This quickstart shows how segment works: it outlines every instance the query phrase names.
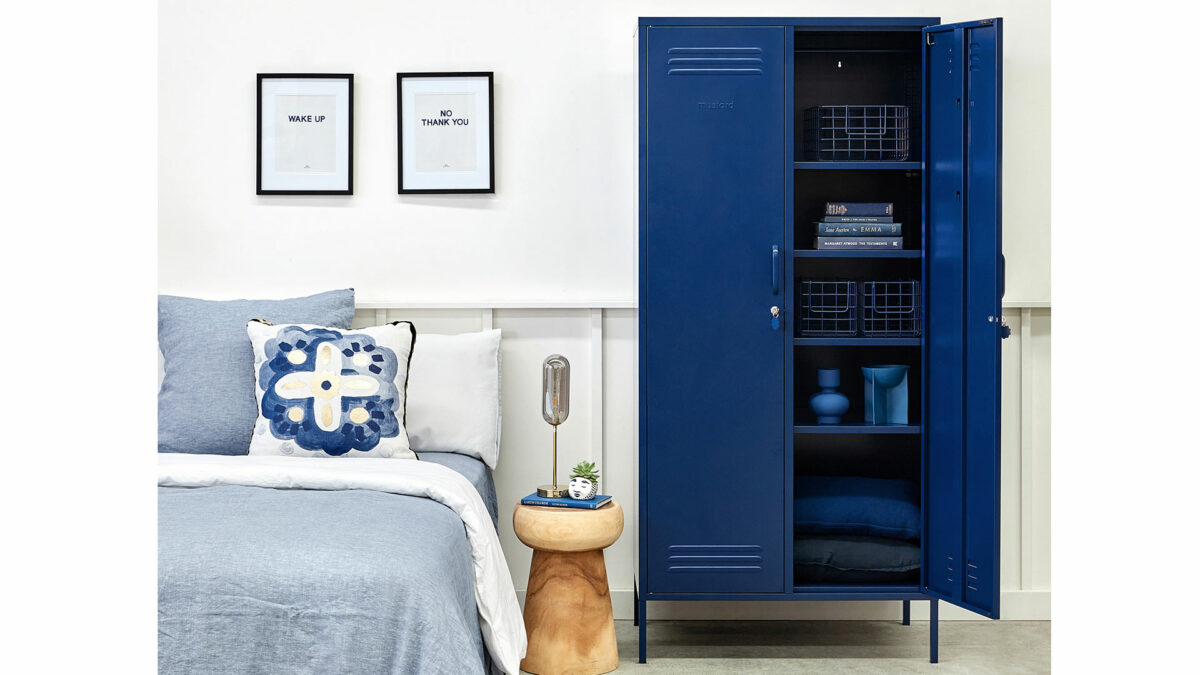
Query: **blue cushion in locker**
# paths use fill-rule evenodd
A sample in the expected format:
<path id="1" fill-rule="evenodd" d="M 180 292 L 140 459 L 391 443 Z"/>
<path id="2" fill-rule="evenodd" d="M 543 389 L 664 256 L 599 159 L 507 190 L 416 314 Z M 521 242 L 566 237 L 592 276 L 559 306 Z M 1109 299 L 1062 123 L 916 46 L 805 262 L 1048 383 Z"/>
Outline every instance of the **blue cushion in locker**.
<path id="1" fill-rule="evenodd" d="M 795 583 L 876 583 L 910 581 L 917 577 L 920 565 L 920 546 L 914 542 L 880 537 L 865 537 L 857 535 L 804 535 L 795 537 L 794 548 Z"/>
<path id="2" fill-rule="evenodd" d="M 887 537 L 898 539 L 916 539 L 920 537 L 921 518 L 917 485 L 909 480 L 831 476 L 808 476 L 798 478 L 795 484 L 794 519 L 795 528 L 798 532 L 861 535 Z"/>

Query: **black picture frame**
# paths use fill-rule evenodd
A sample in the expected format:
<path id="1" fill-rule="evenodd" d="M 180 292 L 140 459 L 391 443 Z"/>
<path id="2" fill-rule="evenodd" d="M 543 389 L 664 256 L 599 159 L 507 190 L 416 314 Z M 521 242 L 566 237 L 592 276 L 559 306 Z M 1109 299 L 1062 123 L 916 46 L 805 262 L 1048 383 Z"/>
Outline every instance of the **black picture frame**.
<path id="1" fill-rule="evenodd" d="M 256 82 L 256 195 L 353 195 L 353 183 L 354 163 L 353 159 L 354 137 L 354 75 L 347 73 L 258 73 Z M 347 80 L 348 113 L 346 121 L 347 126 L 346 171 L 346 189 L 263 189 L 263 81 L 270 79 L 343 79 Z"/>
<path id="2" fill-rule="evenodd" d="M 414 72 L 396 73 L 398 194 L 494 194 L 496 182 L 495 171 L 495 158 L 494 71 L 472 71 L 468 72 Z M 487 78 L 488 114 L 487 139 L 488 162 L 488 186 L 477 188 L 405 188 L 404 163 L 404 152 L 405 120 L 403 112 L 403 85 L 405 79 L 434 78 Z"/>

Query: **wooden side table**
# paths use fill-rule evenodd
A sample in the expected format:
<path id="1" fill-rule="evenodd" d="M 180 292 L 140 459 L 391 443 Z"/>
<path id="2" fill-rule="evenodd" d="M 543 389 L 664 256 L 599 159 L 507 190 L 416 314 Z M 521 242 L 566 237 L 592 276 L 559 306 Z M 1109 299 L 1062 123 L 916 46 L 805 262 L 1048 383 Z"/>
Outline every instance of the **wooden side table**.
<path id="1" fill-rule="evenodd" d="M 618 652 L 603 550 L 617 540 L 623 529 L 623 512 L 619 504 L 614 500 L 597 510 L 517 505 L 513 516 L 514 530 L 520 540 L 534 550 L 525 602 L 524 618 L 528 639 L 527 654 L 520 664 L 523 670 L 540 675 L 598 675 L 618 668 Z"/>

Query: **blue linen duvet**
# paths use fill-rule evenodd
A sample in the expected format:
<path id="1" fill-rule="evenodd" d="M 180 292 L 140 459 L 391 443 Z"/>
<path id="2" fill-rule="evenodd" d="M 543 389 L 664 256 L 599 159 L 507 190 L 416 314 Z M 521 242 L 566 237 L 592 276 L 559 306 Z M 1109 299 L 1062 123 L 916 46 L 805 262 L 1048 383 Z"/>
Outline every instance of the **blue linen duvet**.
<path id="1" fill-rule="evenodd" d="M 481 637 L 470 549 L 462 520 L 455 512 L 432 499 L 367 490 L 306 490 L 225 485 L 199 488 L 159 487 L 159 672 L 168 674 L 241 673 L 485 673 L 492 669 Z M 495 523 L 495 495 L 489 470 L 477 460 L 457 455 L 426 455 L 421 459 L 449 466 L 467 476 L 480 492 Z"/>

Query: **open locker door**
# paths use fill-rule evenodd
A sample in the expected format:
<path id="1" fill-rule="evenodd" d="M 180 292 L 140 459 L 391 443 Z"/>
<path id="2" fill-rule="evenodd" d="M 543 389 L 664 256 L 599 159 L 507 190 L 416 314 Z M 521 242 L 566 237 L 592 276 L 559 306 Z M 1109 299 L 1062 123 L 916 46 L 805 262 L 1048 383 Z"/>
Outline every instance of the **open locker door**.
<path id="1" fill-rule="evenodd" d="M 925 521 L 922 584 L 928 594 L 994 619 L 999 617 L 1000 467 L 1000 340 L 1007 332 L 1000 322 L 1003 287 L 1000 204 L 1001 52 L 1002 21 L 998 18 L 924 28 L 925 124 L 927 331 L 925 361 L 928 365 L 925 408 Z"/>

